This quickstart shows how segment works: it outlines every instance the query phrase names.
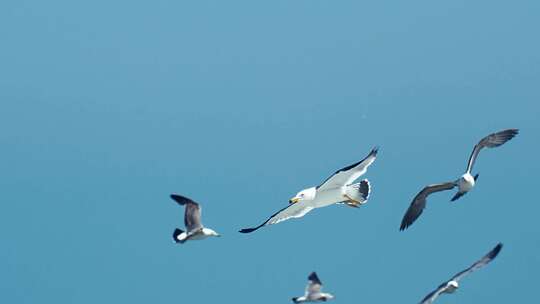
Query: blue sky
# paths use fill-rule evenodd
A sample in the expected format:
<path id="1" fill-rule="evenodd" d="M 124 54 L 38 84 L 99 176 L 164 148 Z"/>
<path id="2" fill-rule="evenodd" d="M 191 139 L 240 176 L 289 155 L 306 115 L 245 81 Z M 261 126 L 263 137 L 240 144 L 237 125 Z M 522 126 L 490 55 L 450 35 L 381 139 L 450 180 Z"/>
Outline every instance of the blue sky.
<path id="1" fill-rule="evenodd" d="M 1 157 L 0 252 L 0 300 L 4 303 L 253 303 L 288 303 L 292 296 L 302 295 L 308 273 L 316 270 L 337 303 L 415 303 L 436 286 L 486 253 L 499 241 L 506 244 L 496 262 L 466 278 L 457 294 L 439 298 L 438 303 L 491 303 L 532 302 L 540 267 L 537 215 L 540 210 L 534 190 L 538 161 L 540 54 L 538 2 L 534 1 L 245 1 L 3 1 L 0 5 L 0 133 Z M 236 230 L 257 224 L 284 205 L 298 190 L 318 184 L 335 170 L 363 158 L 375 144 L 381 147 L 379 156 L 366 175 L 374 186 L 370 203 L 357 210 L 341 206 L 331 206 L 245 236 Z M 474 170 L 481 173 L 476 189 L 452 205 L 449 192 L 433 195 L 423 216 L 407 232 L 398 232 L 400 220 L 414 195 L 425 185 L 460 177 L 472 148 L 481 137 L 504 128 L 520 128 L 521 134 L 502 148 L 482 151 Z M 167 197 L 177 191 L 202 203 L 204 224 L 223 234 L 223 238 L 177 245 L 172 243 L 171 232 L 182 223 L 183 210 Z"/>

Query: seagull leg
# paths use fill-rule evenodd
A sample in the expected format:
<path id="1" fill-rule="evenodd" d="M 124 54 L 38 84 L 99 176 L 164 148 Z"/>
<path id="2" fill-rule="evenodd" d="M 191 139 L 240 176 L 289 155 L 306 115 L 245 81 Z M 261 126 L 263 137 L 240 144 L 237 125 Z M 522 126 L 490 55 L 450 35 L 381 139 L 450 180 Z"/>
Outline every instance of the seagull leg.
<path id="1" fill-rule="evenodd" d="M 359 208 L 361 204 L 359 201 L 353 199 L 346 194 L 344 194 L 344 196 L 347 200 L 345 202 L 346 205 L 350 207 Z"/>

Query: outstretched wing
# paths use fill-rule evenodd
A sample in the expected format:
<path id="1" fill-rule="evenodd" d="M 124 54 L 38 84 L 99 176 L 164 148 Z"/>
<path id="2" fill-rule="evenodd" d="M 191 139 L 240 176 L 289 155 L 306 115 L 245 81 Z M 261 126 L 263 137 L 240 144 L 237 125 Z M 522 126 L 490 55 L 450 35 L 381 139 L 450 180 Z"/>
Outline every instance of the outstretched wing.
<path id="1" fill-rule="evenodd" d="M 320 292 L 322 287 L 322 283 L 319 279 L 316 273 L 317 272 L 312 272 L 308 277 L 309 282 L 308 283 L 306 287 L 306 295 L 311 294 L 315 294 Z"/>
<path id="2" fill-rule="evenodd" d="M 492 250 L 483 257 L 468 268 L 456 274 L 451 280 L 458 281 L 463 277 L 468 274 L 476 270 L 481 268 L 489 263 L 494 259 L 495 259 L 501 250 L 503 245 L 501 244 L 503 243 L 498 243 Z"/>
<path id="3" fill-rule="evenodd" d="M 417 194 L 411 203 L 402 220 L 400 228 L 400 231 L 407 229 L 411 225 L 416 221 L 416 220 L 422 213 L 426 205 L 426 200 L 429 195 L 436 192 L 447 190 L 449 190 L 455 187 L 455 182 L 447 182 L 445 183 L 433 184 L 427 186 Z"/>
<path id="4" fill-rule="evenodd" d="M 433 302 L 445 289 L 447 284 L 447 282 L 446 282 L 442 284 L 436 289 L 427 295 L 420 303 L 421 304 L 429 304 Z"/>
<path id="5" fill-rule="evenodd" d="M 264 222 L 257 227 L 241 229 L 239 232 L 244 233 L 250 233 L 264 226 L 269 225 L 276 224 L 283 221 L 287 220 L 291 218 L 297 218 L 302 217 L 314 208 L 307 205 L 303 202 L 297 202 L 299 203 L 292 204 L 282 209 L 271 216 Z"/>
<path id="6" fill-rule="evenodd" d="M 470 173 L 472 169 L 478 155 L 481 149 L 485 147 L 491 148 L 500 146 L 502 145 L 514 137 L 519 133 L 519 129 L 509 129 L 494 133 L 493 133 L 481 139 L 478 144 L 476 144 L 470 156 L 468 163 L 467 170 L 466 172 Z"/>
<path id="7" fill-rule="evenodd" d="M 179 204 L 183 206 L 185 205 L 184 223 L 188 232 L 199 229 L 203 227 L 201 221 L 201 209 L 199 204 L 188 198 L 177 194 L 171 194 L 171 198 Z"/>
<path id="8" fill-rule="evenodd" d="M 366 172 L 368 167 L 375 161 L 378 152 L 378 148 L 374 147 L 367 157 L 360 161 L 356 163 L 341 169 L 337 171 L 331 176 L 325 180 L 322 184 L 317 187 L 318 190 L 324 190 L 338 188 L 350 184 L 355 180 Z"/>

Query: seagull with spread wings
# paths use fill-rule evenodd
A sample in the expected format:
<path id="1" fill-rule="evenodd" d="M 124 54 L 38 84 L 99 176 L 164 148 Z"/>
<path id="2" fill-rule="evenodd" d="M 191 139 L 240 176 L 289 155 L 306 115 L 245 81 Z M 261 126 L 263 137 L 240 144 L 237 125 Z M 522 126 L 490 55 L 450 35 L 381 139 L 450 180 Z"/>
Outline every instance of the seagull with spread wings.
<path id="1" fill-rule="evenodd" d="M 177 194 L 172 194 L 171 197 L 174 200 L 180 205 L 185 206 L 184 222 L 186 227 L 187 231 L 183 231 L 177 227 L 173 233 L 173 239 L 175 243 L 183 243 L 189 240 L 201 240 L 211 236 L 219 237 L 220 235 L 218 233 L 211 229 L 204 227 L 201 222 L 201 208 L 199 204 L 188 198 Z"/>
<path id="2" fill-rule="evenodd" d="M 311 302 L 327 301 L 332 299 L 335 297 L 329 293 L 325 293 L 321 292 L 322 288 L 322 283 L 315 272 L 312 272 L 308 277 L 309 282 L 306 287 L 304 296 L 298 297 L 293 297 L 292 300 L 294 303 Z"/>
<path id="3" fill-rule="evenodd" d="M 358 207 L 366 203 L 369 196 L 371 187 L 369 182 L 366 178 L 358 183 L 352 183 L 365 173 L 367 169 L 376 159 L 378 148 L 374 148 L 363 160 L 341 169 L 337 171 L 320 185 L 302 190 L 294 197 L 289 200 L 289 205 L 272 215 L 264 222 L 258 226 L 253 228 L 248 228 L 240 230 L 241 233 L 250 233 L 264 226 L 275 224 L 293 218 L 298 218 L 302 217 L 313 209 L 327 206 L 338 203 L 342 203 L 352 207 Z"/>
<path id="4" fill-rule="evenodd" d="M 468 268 L 460 272 L 455 275 L 449 280 L 443 283 L 436 289 L 426 296 L 419 304 L 429 304 L 433 302 L 438 296 L 444 293 L 452 293 L 456 291 L 459 287 L 458 283 L 460 279 L 474 271 L 481 268 L 489 263 L 494 259 L 495 259 L 501 250 L 503 245 L 499 242 L 491 251 L 482 258 L 476 262 Z"/>
<path id="5" fill-rule="evenodd" d="M 480 151 L 485 147 L 490 148 L 499 147 L 517 135 L 519 131 L 518 129 L 509 129 L 491 134 L 481 139 L 475 146 L 469 158 L 469 159 L 466 171 L 460 178 L 455 181 L 429 185 L 424 188 L 416 195 L 405 214 L 401 223 L 400 230 L 405 230 L 421 215 L 426 205 L 426 201 L 428 196 L 433 193 L 453 189 L 454 187 L 458 187 L 458 191 L 450 201 L 455 201 L 470 191 L 475 185 L 479 175 L 472 176 L 471 171 Z"/>

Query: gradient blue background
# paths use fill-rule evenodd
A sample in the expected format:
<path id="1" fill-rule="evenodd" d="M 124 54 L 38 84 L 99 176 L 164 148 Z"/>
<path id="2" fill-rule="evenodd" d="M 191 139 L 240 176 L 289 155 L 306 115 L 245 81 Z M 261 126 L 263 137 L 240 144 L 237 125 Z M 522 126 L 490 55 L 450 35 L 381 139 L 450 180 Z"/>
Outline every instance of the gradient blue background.
<path id="1" fill-rule="evenodd" d="M 534 303 L 540 270 L 537 187 L 540 101 L 540 5 L 538 1 L 303 1 L 39 1 L 7 0 L 0 3 L 0 190 L 0 303 L 289 303 L 290 297 L 302 295 L 308 273 L 315 269 L 338 303 L 415 303 L 436 286 L 486 253 L 500 240 L 506 246 L 493 264 L 466 278 L 456 295 L 441 297 L 437 303 Z M 374 186 L 370 202 L 358 210 L 338 205 L 316 210 L 299 220 L 291 220 L 244 236 L 236 230 L 258 224 L 284 205 L 298 190 L 318 184 L 335 170 L 363 158 L 375 144 L 381 146 L 379 157 L 366 175 Z M 521 134 L 502 148 L 483 151 L 474 170 L 481 173 L 477 188 L 453 205 L 449 203 L 450 193 L 435 194 L 423 216 L 407 232 L 398 232 L 399 223 L 413 196 L 426 184 L 454 179 L 461 176 L 474 143 L 489 133 L 511 127 L 520 128 Z M 182 226 L 183 210 L 167 197 L 176 191 L 202 203 L 204 224 L 224 234 L 222 238 L 176 245 L 171 242 L 173 228 Z"/>

